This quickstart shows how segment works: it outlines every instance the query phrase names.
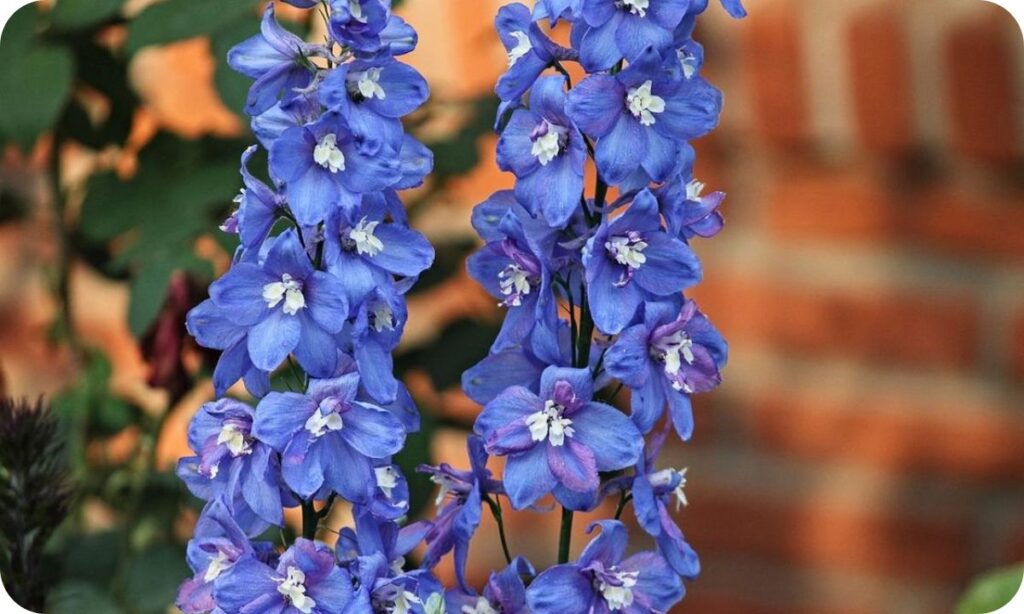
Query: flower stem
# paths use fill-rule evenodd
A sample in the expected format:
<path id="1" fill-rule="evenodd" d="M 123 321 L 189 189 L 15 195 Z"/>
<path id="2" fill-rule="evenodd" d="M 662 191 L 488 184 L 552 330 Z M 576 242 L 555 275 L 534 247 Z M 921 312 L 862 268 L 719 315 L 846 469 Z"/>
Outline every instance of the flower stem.
<path id="1" fill-rule="evenodd" d="M 498 528 L 501 545 L 507 563 L 511 564 L 512 558 L 508 544 L 503 519 L 502 510 L 500 504 L 500 499 L 496 496 L 494 500 L 487 496 L 486 498 L 496 522 Z"/>
<path id="2" fill-rule="evenodd" d="M 315 508 L 313 500 L 302 502 L 302 536 L 307 539 L 311 540 L 315 538 L 319 523 L 320 517 Z"/>
<path id="3" fill-rule="evenodd" d="M 573 516 L 573 512 L 567 508 L 563 507 L 562 512 L 558 558 L 558 563 L 563 564 L 569 562 Z"/>
<path id="4" fill-rule="evenodd" d="M 614 520 L 619 520 L 628 502 L 632 499 L 632 495 L 628 493 L 624 490 L 621 497 L 614 515 Z"/>

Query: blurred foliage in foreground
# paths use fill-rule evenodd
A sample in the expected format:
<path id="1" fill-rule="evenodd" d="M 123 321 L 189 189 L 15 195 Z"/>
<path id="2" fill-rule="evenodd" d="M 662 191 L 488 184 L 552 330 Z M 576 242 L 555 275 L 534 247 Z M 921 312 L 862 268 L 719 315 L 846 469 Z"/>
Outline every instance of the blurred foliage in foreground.
<path id="1" fill-rule="evenodd" d="M 130 16 L 125 13 L 125 0 L 58 0 L 50 11 L 33 3 L 17 11 L 0 36 L 0 142 L 28 151 L 48 151 L 51 211 L 43 216 L 54 219 L 53 241 L 57 248 L 52 290 L 61 314 L 53 324 L 51 342 L 67 348 L 77 366 L 77 380 L 53 401 L 53 411 L 59 418 L 77 496 L 69 519 L 46 544 L 47 612 L 154 614 L 168 610 L 180 580 L 186 577 L 182 520 L 199 508 L 171 472 L 157 470 L 156 446 L 168 412 L 210 373 L 211 359 L 190 343 L 183 328 L 186 310 L 203 298 L 214 269 L 209 250 L 196 250 L 201 241 L 221 247 L 221 258 L 234 252 L 236 239 L 217 230 L 240 186 L 237 164 L 251 137 L 186 139 L 162 130 L 142 145 L 130 177 L 116 163 L 90 176 L 75 194 L 85 193 L 80 203 L 66 184 L 61 155 L 69 145 L 117 160 L 137 153 L 130 137 L 144 102 L 129 80 L 129 67 L 138 51 L 199 36 L 208 38 L 217 64 L 213 82 L 226 106 L 240 112 L 249 82 L 227 68 L 224 58 L 229 48 L 259 31 L 259 3 L 254 0 L 164 0 Z M 165 408 L 142 408 L 112 393 L 110 359 L 81 342 L 72 324 L 69 280 L 74 263 L 85 263 L 107 278 L 124 282 L 130 289 L 128 323 L 151 369 L 149 385 L 167 391 Z M 489 130 L 497 102 L 488 97 L 469 101 L 432 102 L 408 126 L 416 132 L 444 105 L 459 110 L 465 119 L 456 133 L 439 139 L 422 138 L 435 152 L 438 167 L 413 204 L 413 216 L 421 215 L 452 178 L 468 172 L 478 164 L 475 140 Z M 464 323 L 442 332 L 434 342 L 397 359 L 398 373 L 426 366 L 438 390 L 458 383 L 461 372 L 487 350 L 478 342 L 494 335 Z M 409 470 L 415 510 L 424 506 L 430 485 L 410 469 L 427 460 L 433 424 L 425 407 L 424 431 L 410 440 L 400 460 Z M 471 244 L 439 246 L 436 265 L 422 277 L 418 293 L 456 274 Z M 22 202 L 15 191 L 0 185 L 0 223 L 21 223 L 45 203 Z M 122 451 L 111 455 L 107 443 L 118 441 Z M 304 23 L 292 23 L 298 34 L 306 35 Z M 10 543 L 0 543 L 4 556 L 12 552 Z"/>
<path id="2" fill-rule="evenodd" d="M 1024 564 L 1015 566 L 1003 568 L 984 574 L 974 581 L 959 602 L 956 609 L 956 614 L 987 614 L 998 610 L 1010 602 L 1019 590 L 1024 590 Z"/>

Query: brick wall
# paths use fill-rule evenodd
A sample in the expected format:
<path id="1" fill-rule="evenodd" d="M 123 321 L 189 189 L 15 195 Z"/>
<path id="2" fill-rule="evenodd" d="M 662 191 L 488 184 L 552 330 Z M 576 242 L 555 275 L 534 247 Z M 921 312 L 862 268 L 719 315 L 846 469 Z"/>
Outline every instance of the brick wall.
<path id="1" fill-rule="evenodd" d="M 979 0 L 749 0 L 750 18 L 738 24 L 714 15 L 701 26 L 710 76 L 727 94 L 721 130 L 698 144 L 698 178 L 728 192 L 725 233 L 696 247 L 705 262 L 706 281 L 694 295 L 731 342 L 731 359 L 722 390 L 698 401 L 696 440 L 666 451 L 666 462 L 689 467 L 689 507 L 681 514 L 683 528 L 704 559 L 703 573 L 679 612 L 764 614 L 947 613 L 972 574 L 1024 556 L 1024 277 L 1024 188 L 1020 166 L 1024 131 L 1024 57 L 1020 32 L 1008 14 Z M 512 534 L 518 550 L 550 561 L 556 520 L 516 515 Z M 509 181 L 492 168 L 482 168 L 458 187 L 467 205 Z M 496 543 L 489 537 L 475 547 L 470 561 L 498 566 Z M 456 458 L 461 437 L 453 432 L 438 451 Z M 449 390 L 444 403 L 473 412 Z M 488 36 L 484 29 L 462 35 L 477 42 Z"/>

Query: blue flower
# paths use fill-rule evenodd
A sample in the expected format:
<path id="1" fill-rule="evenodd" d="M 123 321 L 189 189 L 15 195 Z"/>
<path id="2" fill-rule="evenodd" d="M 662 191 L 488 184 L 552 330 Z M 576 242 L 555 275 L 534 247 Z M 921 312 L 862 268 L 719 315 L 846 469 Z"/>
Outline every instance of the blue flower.
<path id="1" fill-rule="evenodd" d="M 286 203 L 283 196 L 252 175 L 248 168 L 248 161 L 257 150 L 257 145 L 252 145 L 243 153 L 241 163 L 241 172 L 244 187 L 238 199 L 239 205 L 237 220 L 241 244 L 244 249 L 258 249 L 268 237 L 272 227 Z"/>
<path id="2" fill-rule="evenodd" d="M 398 345 L 407 319 L 407 309 L 405 301 L 392 284 L 382 281 L 380 286 L 373 288 L 365 297 L 357 309 L 353 323 L 345 329 L 339 337 L 355 360 L 361 377 L 361 384 L 370 396 L 379 403 L 390 403 L 396 400 L 400 384 L 394 375 L 392 352 Z"/>
<path id="3" fill-rule="evenodd" d="M 297 221 L 304 226 L 316 225 L 337 209 L 350 210 L 358 206 L 362 194 L 383 190 L 396 182 L 401 175 L 396 149 L 382 141 L 354 132 L 342 114 L 336 111 L 327 111 L 316 123 L 287 129 L 274 141 L 270 151 L 270 165 L 272 174 L 284 183 L 289 206 Z"/>
<path id="4" fill-rule="evenodd" d="M 623 559 L 627 546 L 627 533 L 622 523 L 615 521 L 601 521 L 590 524 L 588 532 L 600 525 L 601 534 L 590 542 L 575 563 L 554 566 L 544 571 L 527 588 L 527 600 L 532 614 L 560 614 L 566 612 L 590 612 L 597 614 L 620 611 L 626 614 L 644 614 L 652 612 L 666 612 L 683 597 L 684 590 L 678 577 L 661 556 L 653 552 L 642 552 Z"/>
<path id="5" fill-rule="evenodd" d="M 445 598 L 450 610 L 462 614 L 490 614 L 494 613 L 509 614 L 530 614 L 526 601 L 526 590 L 523 579 L 535 577 L 536 572 L 532 565 L 523 557 L 516 557 L 508 566 L 499 572 L 492 573 L 481 595 L 477 595 L 462 591 L 449 591 Z"/>
<path id="6" fill-rule="evenodd" d="M 235 563 L 232 573 L 216 584 L 214 594 L 217 605 L 226 614 L 240 614 L 254 612 L 289 614 L 342 614 L 353 597 L 352 580 L 346 572 L 336 566 L 333 552 L 323 544 L 300 538 L 281 556 L 275 568 L 253 557 L 245 557 Z"/>
<path id="7" fill-rule="evenodd" d="M 561 19 L 573 19 L 577 16 L 582 0 L 537 0 L 533 14 L 533 18 L 536 22 L 547 18 L 554 25 Z"/>
<path id="8" fill-rule="evenodd" d="M 747 13 L 740 0 L 722 0 L 722 4 L 731 17 L 738 18 L 746 17 Z"/>
<path id="9" fill-rule="evenodd" d="M 409 513 L 410 503 L 409 485 L 399 466 L 390 462 L 377 459 L 374 463 L 375 488 L 367 505 L 373 515 L 378 518 L 396 520 L 404 517 Z"/>
<path id="10" fill-rule="evenodd" d="M 661 417 L 667 403 L 675 430 L 684 439 L 689 439 L 693 430 L 693 419 L 690 395 L 710 391 L 721 383 L 720 369 L 727 361 L 727 343 L 691 299 L 680 306 L 678 301 L 653 302 L 645 304 L 643 322 L 625 329 L 607 353 L 605 363 L 608 372 L 632 389 L 632 419 L 643 432 L 649 431 Z"/>
<path id="11" fill-rule="evenodd" d="M 611 221 L 605 220 L 587 244 L 584 255 L 589 304 L 595 323 L 600 330 L 609 334 L 617 334 L 630 324 L 639 306 L 644 302 L 675 294 L 697 283 L 701 277 L 700 262 L 687 244 L 669 234 L 662 228 L 656 200 L 649 190 L 645 189 L 636 196 L 626 212 Z"/>
<path id="12" fill-rule="evenodd" d="M 518 510 L 529 506 L 552 490 L 562 504 L 576 503 L 599 487 L 598 471 L 610 471 L 630 466 L 638 460 L 642 444 L 642 436 L 630 420 L 613 407 L 592 401 L 593 385 L 589 369 L 571 369 L 551 366 L 543 372 L 539 395 L 521 386 L 511 387 L 485 406 L 474 426 L 474 431 L 484 439 L 487 452 L 493 455 L 508 456 L 504 478 L 505 489 L 513 506 Z"/>
<path id="13" fill-rule="evenodd" d="M 641 168 L 654 181 L 664 181 L 679 167 L 683 142 L 704 135 L 717 125 L 722 102 L 720 92 L 700 77 L 686 79 L 663 70 L 661 56 L 652 48 L 647 48 L 635 62 L 616 75 L 597 74 L 588 77 L 569 93 L 568 113 L 583 132 L 598 140 L 595 155 L 597 165 L 602 177 L 609 183 L 620 183 Z"/>
<path id="14" fill-rule="evenodd" d="M 378 551 L 346 562 L 355 583 L 356 589 L 349 611 L 353 614 L 377 612 L 415 614 L 443 614 L 443 587 L 427 570 L 420 570 L 404 573 L 397 572 L 389 564 L 387 558 Z M 441 609 L 437 609 L 439 601 Z"/>
<path id="15" fill-rule="evenodd" d="M 403 20 L 389 13 L 390 0 L 330 0 L 331 8 L 331 15 L 328 25 L 331 36 L 340 44 L 351 49 L 362 57 L 377 55 L 400 55 L 413 51 L 417 42 L 417 33 Z"/>
<path id="16" fill-rule="evenodd" d="M 276 237 L 261 265 L 250 262 L 239 262 L 210 287 L 211 300 L 226 321 L 248 328 L 246 347 L 249 359 L 256 368 L 267 372 L 274 371 L 291 352 L 307 372 L 315 376 L 328 376 L 335 370 L 338 352 L 332 335 L 339 332 L 349 314 L 349 307 L 342 282 L 334 276 L 314 269 L 296 234 L 290 230 Z M 226 325 L 221 331 L 213 328 L 219 322 L 212 318 L 195 319 L 190 313 L 190 329 L 202 343 L 202 336 L 227 336 L 231 329 Z"/>
<path id="17" fill-rule="evenodd" d="M 665 219 L 668 231 L 675 236 L 688 240 L 696 236 L 707 238 L 713 237 L 721 231 L 724 225 L 723 215 L 718 210 L 725 197 L 724 193 L 718 192 L 702 195 L 704 184 L 692 178 L 691 174 L 687 172 L 679 175 L 653 190 L 659 204 L 659 208 Z"/>
<path id="18" fill-rule="evenodd" d="M 572 57 L 572 52 L 562 48 L 552 42 L 533 21 L 530 11 L 525 5 L 517 2 L 501 7 L 495 21 L 495 26 L 507 53 L 508 61 L 508 69 L 499 79 L 496 86 L 496 92 L 502 101 L 510 101 L 517 100 L 526 93 L 543 71 L 555 61 Z"/>
<path id="19" fill-rule="evenodd" d="M 257 535 L 269 526 L 283 524 L 282 506 L 286 503 L 293 504 L 288 497 L 283 499 L 279 458 L 272 448 L 253 435 L 254 410 L 248 404 L 228 398 L 202 405 L 189 424 L 188 439 L 190 447 L 198 456 L 180 458 L 176 472 L 195 496 L 208 501 L 223 497 L 230 512 L 239 525 L 249 534 Z"/>
<path id="20" fill-rule="evenodd" d="M 303 498 L 314 497 L 325 485 L 349 501 L 365 501 L 371 496 L 376 483 L 373 459 L 386 459 L 401 449 L 405 439 L 405 432 L 400 421 L 384 409 L 356 398 L 360 381 L 357 374 L 348 374 L 337 378 L 310 381 L 306 394 L 272 392 L 262 399 L 257 407 L 253 431 L 254 435 L 281 453 L 283 477 L 288 486 Z"/>
<path id="21" fill-rule="evenodd" d="M 541 212 L 552 227 L 563 227 L 580 206 L 583 188 L 586 153 L 584 139 L 564 110 L 566 99 L 564 76 L 548 76 L 537 79 L 530 92 L 529 109 L 519 109 L 513 113 L 498 142 L 497 159 L 500 168 L 514 173 L 517 178 L 515 193 L 518 200 L 528 205 L 533 212 Z"/>
<path id="22" fill-rule="evenodd" d="M 419 521 L 400 527 L 393 519 L 382 519 L 374 513 L 372 507 L 356 504 L 352 510 L 356 528 L 345 527 L 340 531 L 336 553 L 342 567 L 359 566 L 358 558 L 376 555 L 381 556 L 387 564 L 388 573 L 393 576 L 402 574 L 407 555 L 421 542 L 432 524 L 426 521 Z"/>
<path id="23" fill-rule="evenodd" d="M 274 16 L 273 3 L 265 9 L 261 27 L 261 34 L 252 37 L 233 47 L 228 54 L 228 63 L 235 70 L 255 80 L 249 91 L 245 109 L 246 113 L 253 115 L 261 114 L 283 98 L 287 100 L 295 95 L 295 90 L 306 88 L 312 81 L 315 68 L 307 58 L 319 53 L 318 49 L 280 26 Z"/>
<path id="24" fill-rule="evenodd" d="M 441 486 L 435 503 L 440 507 L 432 527 L 425 536 L 427 548 L 421 564 L 427 568 L 435 567 L 442 557 L 454 549 L 454 564 L 456 577 L 463 590 L 469 590 L 464 576 L 470 541 L 479 526 L 483 499 L 490 494 L 503 492 L 501 483 L 491 477 L 491 472 L 486 468 L 487 456 L 483 442 L 479 437 L 471 436 L 467 439 L 471 469 L 467 471 L 457 470 L 444 462 L 437 467 L 422 465 L 417 470 L 431 474 L 431 480 Z"/>
<path id="25" fill-rule="evenodd" d="M 659 51 L 666 48 L 673 42 L 675 30 L 686 14 L 691 0 L 582 0 L 581 19 L 575 26 L 581 31 L 573 33 L 574 39 L 579 41 L 580 61 L 587 70 L 592 72 L 608 69 L 622 59 L 632 63 L 650 46 Z"/>
<path id="26" fill-rule="evenodd" d="M 213 381 L 215 392 L 218 397 L 223 396 L 234 383 L 243 377 L 246 388 L 253 396 L 261 397 L 270 391 L 269 374 L 255 367 L 249 357 L 248 348 L 248 333 L 250 327 L 238 323 L 231 312 L 216 305 L 212 299 L 207 299 L 192 309 L 187 315 L 186 326 L 189 333 L 201 347 L 222 351 L 214 370 Z"/>

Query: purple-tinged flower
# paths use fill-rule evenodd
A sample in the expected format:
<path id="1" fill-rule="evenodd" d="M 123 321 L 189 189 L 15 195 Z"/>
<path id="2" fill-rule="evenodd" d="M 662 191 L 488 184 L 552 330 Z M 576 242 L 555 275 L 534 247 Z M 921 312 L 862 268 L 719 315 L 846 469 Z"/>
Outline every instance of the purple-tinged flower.
<path id="1" fill-rule="evenodd" d="M 676 573 L 689 580 L 695 579 L 700 571 L 700 562 L 697 554 L 687 542 L 671 515 L 670 506 L 674 505 L 676 510 L 688 504 L 684 490 L 686 483 L 686 469 L 656 469 L 656 460 L 668 432 L 667 428 L 655 434 L 638 464 L 634 476 L 625 476 L 617 478 L 608 483 L 606 489 L 608 495 L 619 490 L 629 490 L 635 513 L 640 527 L 655 539 L 659 552 Z"/>
<path id="2" fill-rule="evenodd" d="M 259 613 L 290 614 L 340 614 L 345 611 L 353 596 L 352 580 L 348 573 L 336 566 L 333 553 L 326 545 L 301 538 L 282 555 L 275 568 L 252 557 L 245 557 L 235 563 L 232 573 L 215 584 L 214 596 L 218 607 L 227 614 Z"/>
<path id="3" fill-rule="evenodd" d="M 416 31 L 399 17 L 390 14 L 390 0 L 330 0 L 331 8 L 331 16 L 328 26 L 331 36 L 340 44 L 351 49 L 360 57 L 400 55 L 410 52 L 415 48 L 418 39 Z"/>
<path id="4" fill-rule="evenodd" d="M 662 227 L 656 199 L 646 188 L 636 196 L 626 212 L 611 221 L 605 220 L 588 242 L 584 252 L 588 298 L 594 321 L 600 330 L 609 334 L 617 334 L 630 324 L 638 308 L 643 302 L 674 295 L 700 281 L 702 273 L 700 264 L 696 256 L 687 244 L 667 233 Z"/>
<path id="5" fill-rule="evenodd" d="M 396 149 L 384 142 L 355 132 L 341 113 L 329 110 L 313 124 L 286 129 L 270 147 L 270 165 L 272 174 L 284 183 L 289 206 L 297 221 L 306 227 L 321 222 L 337 210 L 347 211 L 357 207 L 362 194 L 380 191 L 394 184 L 401 176 Z"/>
<path id="6" fill-rule="evenodd" d="M 406 556 L 420 543 L 431 526 L 429 521 L 419 521 L 400 527 L 393 519 L 383 519 L 375 515 L 371 507 L 355 504 L 353 512 L 355 528 L 345 527 L 340 531 L 336 553 L 342 567 L 358 566 L 357 558 L 380 554 L 388 564 L 388 572 L 393 576 L 401 575 L 404 571 Z"/>
<path id="7" fill-rule="evenodd" d="M 187 544 L 187 560 L 195 575 L 180 586 L 175 605 L 186 614 L 201 614 L 216 609 L 213 593 L 215 581 L 230 574 L 235 563 L 244 556 L 268 556 L 272 551 L 272 545 L 264 542 L 250 543 L 245 534 L 231 516 L 227 506 L 220 500 L 213 500 L 205 507 L 196 525 L 193 538 Z"/>
<path id="8" fill-rule="evenodd" d="M 314 67 L 307 58 L 320 52 L 317 47 L 308 43 L 280 26 L 275 19 L 272 2 L 265 10 L 261 27 L 261 34 L 253 36 L 232 48 L 228 54 L 228 63 L 235 70 L 255 80 L 249 91 L 245 109 L 249 115 L 257 115 L 272 107 L 282 97 L 286 100 L 296 95 L 295 92 L 308 86 L 313 79 Z"/>
<path id="9" fill-rule="evenodd" d="M 684 141 L 703 136 L 717 125 L 722 103 L 721 93 L 700 77 L 685 79 L 662 69 L 664 63 L 657 51 L 649 47 L 634 63 L 616 75 L 598 74 L 590 76 L 569 92 L 567 111 L 583 132 L 598 140 L 595 153 L 596 162 L 602 178 L 613 184 L 620 183 L 641 168 L 654 181 L 665 181 L 677 167 Z"/>
<path id="10" fill-rule="evenodd" d="M 374 552 L 357 558 L 347 563 L 355 584 L 356 590 L 349 610 L 351 614 L 360 613 L 443 614 L 443 587 L 429 571 L 420 570 L 404 573 L 395 571 L 384 555 L 379 552 Z"/>
<path id="11" fill-rule="evenodd" d="M 382 279 L 381 284 L 370 291 L 357 308 L 353 323 L 343 330 L 339 338 L 356 362 L 361 378 L 361 384 L 370 396 L 379 403 L 395 402 L 400 384 L 394 374 L 392 351 L 398 346 L 407 318 L 407 307 L 404 299 L 392 284 Z"/>
<path id="12" fill-rule="evenodd" d="M 276 368 L 292 352 L 301 366 L 313 376 L 328 376 L 335 370 L 337 351 L 332 335 L 340 331 L 350 311 L 342 282 L 328 273 L 315 270 L 294 231 L 288 230 L 275 238 L 262 264 L 240 261 L 210 287 L 211 300 L 227 322 L 248 328 L 246 347 L 249 361 L 257 368 L 268 373 Z M 190 314 L 188 330 L 202 342 L 203 336 L 230 337 L 234 329 L 225 325 L 220 331 L 211 328 L 220 323 L 214 318 L 195 318 Z"/>
<path id="13" fill-rule="evenodd" d="M 557 565 L 542 572 L 527 588 L 527 601 L 532 614 L 560 614 L 566 612 L 588 612 L 594 614 L 605 614 L 618 611 L 628 614 L 644 614 L 652 612 L 666 612 L 684 596 L 684 590 L 679 578 L 660 555 L 654 552 L 642 552 L 623 559 L 627 546 L 627 532 L 622 523 L 615 521 L 598 521 L 587 527 L 590 533 L 599 525 L 602 533 L 590 542 L 575 563 Z"/>
<path id="14" fill-rule="evenodd" d="M 678 300 L 648 302 L 644 307 L 643 322 L 624 329 L 607 353 L 605 363 L 608 372 L 632 389 L 632 420 L 644 432 L 648 432 L 662 416 L 666 403 L 676 432 L 685 440 L 689 439 L 693 431 L 692 394 L 708 392 L 721 383 L 720 368 L 726 363 L 728 351 L 726 342 L 692 300 L 686 300 L 680 309 Z"/>
<path id="15" fill-rule="evenodd" d="M 359 374 L 347 374 L 336 378 L 310 381 L 306 394 L 272 392 L 262 399 L 257 407 L 253 431 L 256 437 L 281 452 L 283 477 L 288 486 L 303 498 L 310 498 L 327 486 L 349 501 L 358 502 L 367 501 L 376 485 L 374 459 L 387 459 L 401 449 L 405 439 L 405 431 L 401 423 L 394 415 L 375 405 L 356 399 L 359 383 Z"/>
<path id="16" fill-rule="evenodd" d="M 660 52 L 673 42 L 674 31 L 686 14 L 691 0 L 583 0 L 580 12 L 581 20 L 577 22 L 573 35 L 580 51 L 580 61 L 588 71 L 593 72 L 608 69 L 624 58 L 632 64 L 649 46 Z"/>
<path id="17" fill-rule="evenodd" d="M 286 204 L 283 196 L 252 175 L 248 168 L 248 161 L 258 148 L 254 144 L 243 153 L 241 163 L 241 172 L 244 187 L 240 194 L 237 216 L 238 233 L 243 249 L 258 249 L 268 237 L 272 227 L 280 212 Z"/>
<path id="18" fill-rule="evenodd" d="M 378 460 L 374 462 L 374 473 L 376 487 L 367 506 L 375 517 L 382 519 L 397 519 L 405 517 L 409 513 L 410 502 L 409 485 L 399 466 L 388 461 Z"/>
<path id="19" fill-rule="evenodd" d="M 395 276 L 414 278 L 431 266 L 434 256 L 434 249 L 425 237 L 404 223 L 393 219 L 386 196 L 379 194 L 368 194 L 363 196 L 359 204 L 348 211 L 338 211 L 329 217 L 324 232 L 324 261 L 328 270 L 340 279 L 352 304 L 356 303 L 376 288 L 391 283 Z M 385 318 L 375 323 L 378 327 L 394 329 L 394 322 L 389 323 Z"/>
<path id="20" fill-rule="evenodd" d="M 665 219 L 668 231 L 673 235 L 682 239 L 688 240 L 696 236 L 707 238 L 713 237 L 720 232 L 724 225 L 724 220 L 719 208 L 725 197 L 724 193 L 718 192 L 702 195 L 704 184 L 692 178 L 691 174 L 687 172 L 679 175 L 653 190 L 659 204 L 659 208 Z"/>
<path id="21" fill-rule="evenodd" d="M 487 452 L 499 456 L 508 456 L 504 477 L 505 489 L 513 506 L 518 510 L 530 506 L 551 490 L 561 503 L 578 507 L 586 494 L 596 491 L 599 485 L 598 471 L 610 471 L 630 466 L 638 460 L 642 445 L 642 436 L 630 420 L 613 407 L 592 401 L 593 385 L 589 369 L 571 369 L 551 366 L 544 371 L 538 395 L 521 386 L 509 388 L 484 407 L 474 426 L 474 431 L 484 439 Z"/>
<path id="22" fill-rule="evenodd" d="M 529 108 L 518 109 L 513 113 L 498 142 L 497 159 L 499 167 L 515 174 L 517 178 L 515 193 L 518 200 L 531 208 L 532 212 L 541 212 L 552 227 L 563 227 L 580 207 L 583 188 L 586 151 L 583 137 L 565 111 L 566 94 L 564 90 L 565 78 L 558 75 L 538 78 L 530 91 Z"/>
<path id="23" fill-rule="evenodd" d="M 427 550 L 423 557 L 422 566 L 432 569 L 446 553 L 454 550 L 454 564 L 456 577 L 463 590 L 469 591 L 465 576 L 469 544 L 480 523 L 483 497 L 503 491 L 501 483 L 493 478 L 486 466 L 488 456 L 480 437 L 470 436 L 467 444 L 471 469 L 467 471 L 454 469 L 445 462 L 437 467 L 422 465 L 417 470 L 430 474 L 431 480 L 441 487 L 435 503 L 440 507 L 432 527 L 425 536 Z"/>
<path id="24" fill-rule="evenodd" d="M 495 26 L 507 53 L 508 61 L 508 70 L 498 79 L 496 93 L 503 102 L 517 100 L 526 93 L 543 71 L 555 61 L 572 58 L 573 52 L 562 48 L 551 41 L 534 22 L 529 9 L 523 4 L 517 2 L 501 7 L 495 21 Z"/>
<path id="25" fill-rule="evenodd" d="M 526 588 L 522 577 L 532 578 L 537 574 L 532 565 L 523 557 L 516 557 L 507 567 L 499 572 L 492 572 L 480 596 L 466 592 L 453 590 L 446 595 L 446 601 L 449 607 L 448 611 L 463 614 L 530 614 L 526 601 Z"/>
<path id="26" fill-rule="evenodd" d="M 279 459 L 272 448 L 252 435 L 254 410 L 243 402 L 228 398 L 204 404 L 190 422 L 188 433 L 189 446 L 198 456 L 180 458 L 176 472 L 194 495 L 208 501 L 223 497 L 236 522 L 249 534 L 258 535 L 271 524 L 283 525 L 282 505 L 292 501 L 282 498 Z"/>

